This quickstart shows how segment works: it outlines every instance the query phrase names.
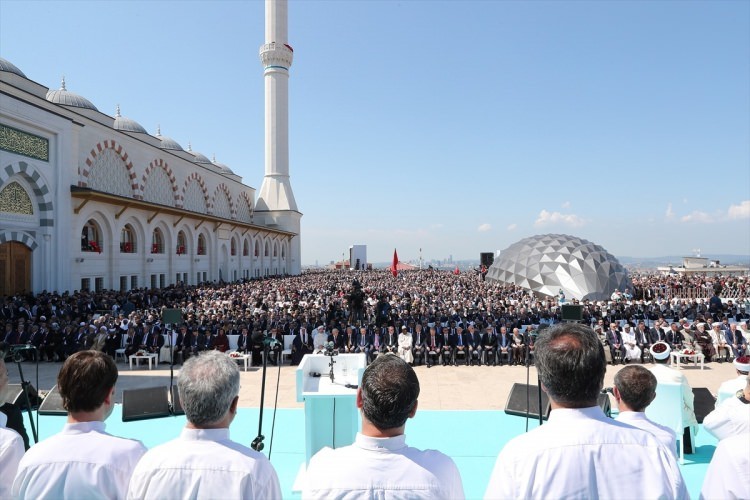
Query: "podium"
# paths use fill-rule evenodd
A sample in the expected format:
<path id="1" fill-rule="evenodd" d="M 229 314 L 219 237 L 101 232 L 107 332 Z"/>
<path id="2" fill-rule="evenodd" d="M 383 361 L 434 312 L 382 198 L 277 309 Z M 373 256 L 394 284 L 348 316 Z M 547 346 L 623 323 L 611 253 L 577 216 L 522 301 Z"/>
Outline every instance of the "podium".
<path id="1" fill-rule="evenodd" d="M 328 356 L 321 354 L 308 354 L 304 356 L 296 371 L 297 402 L 305 402 L 305 468 L 314 454 L 322 448 L 327 446 L 333 448 L 347 446 L 353 443 L 359 428 L 359 412 L 356 406 L 356 395 L 366 364 L 365 354 L 341 354 L 334 356 Z M 329 377 L 331 360 L 333 363 L 334 382 Z"/>

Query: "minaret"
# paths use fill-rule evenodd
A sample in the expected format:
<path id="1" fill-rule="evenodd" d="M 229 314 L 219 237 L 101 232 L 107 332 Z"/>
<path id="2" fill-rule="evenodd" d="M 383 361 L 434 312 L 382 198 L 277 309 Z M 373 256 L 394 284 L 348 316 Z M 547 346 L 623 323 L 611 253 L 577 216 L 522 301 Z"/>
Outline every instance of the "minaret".
<path id="1" fill-rule="evenodd" d="M 265 0 L 265 42 L 260 48 L 259 55 L 264 68 L 265 94 L 265 174 L 255 208 L 255 216 L 264 218 L 267 225 L 275 225 L 280 229 L 296 233 L 290 242 L 286 273 L 299 274 L 301 267 L 300 220 L 302 215 L 298 210 L 289 179 L 288 94 L 289 69 L 293 59 L 293 50 L 288 42 L 287 0 Z"/>

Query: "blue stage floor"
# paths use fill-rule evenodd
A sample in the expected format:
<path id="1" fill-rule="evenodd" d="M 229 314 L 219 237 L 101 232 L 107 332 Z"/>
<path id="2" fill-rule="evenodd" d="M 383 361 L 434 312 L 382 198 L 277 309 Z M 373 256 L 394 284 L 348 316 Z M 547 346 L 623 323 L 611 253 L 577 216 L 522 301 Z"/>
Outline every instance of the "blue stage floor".
<path id="1" fill-rule="evenodd" d="M 408 444 L 422 449 L 431 448 L 440 450 L 453 458 L 461 472 L 466 498 L 482 498 L 497 455 L 506 442 L 525 431 L 525 418 L 507 415 L 502 411 L 417 411 L 416 417 L 408 422 L 406 431 Z M 299 498 L 300 494 L 292 492 L 292 487 L 299 469 L 304 460 L 304 409 L 279 409 L 276 415 L 275 436 L 271 442 L 272 410 L 264 410 L 263 433 L 266 437 L 264 453 L 269 454 L 280 480 L 284 498 Z M 127 422 L 121 421 L 121 406 L 117 405 L 107 424 L 107 432 L 124 437 L 139 439 L 149 448 L 178 436 L 185 422 L 185 416 Z M 696 437 L 697 453 L 687 456 L 681 470 L 692 498 L 698 498 L 704 475 L 717 441 L 702 429 Z M 231 428 L 231 438 L 248 446 L 257 435 L 259 409 L 241 408 Z M 65 422 L 65 417 L 39 416 L 39 436 L 43 439 L 59 431 Z M 528 428 L 534 429 L 539 422 L 531 421 Z"/>

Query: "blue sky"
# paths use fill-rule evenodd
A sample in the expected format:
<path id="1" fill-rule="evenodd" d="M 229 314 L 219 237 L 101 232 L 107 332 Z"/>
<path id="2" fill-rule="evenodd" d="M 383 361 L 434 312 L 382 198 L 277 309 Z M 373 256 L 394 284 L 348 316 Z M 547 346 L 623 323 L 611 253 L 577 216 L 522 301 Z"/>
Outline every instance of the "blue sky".
<path id="1" fill-rule="evenodd" d="M 503 249 L 521 238 L 544 233 L 565 233 L 591 240 L 617 256 L 689 255 L 698 247 L 705 254 L 750 253 L 750 2 L 631 2 L 457 1 L 292 1 L 289 5 L 289 41 L 296 51 L 290 79 L 290 175 L 303 222 L 303 265 L 338 260 L 350 244 L 367 244 L 369 261 L 389 261 L 395 246 L 401 260 L 424 259 L 478 258 L 479 252 Z M 259 1 L 0 1 L 0 54 L 36 81 L 55 90 L 64 74 L 68 89 L 89 98 L 101 111 L 114 115 L 116 105 L 154 134 L 158 124 L 164 134 L 228 166 L 259 190 L 263 174 L 263 78 L 257 50 L 264 40 L 264 3 Z"/>

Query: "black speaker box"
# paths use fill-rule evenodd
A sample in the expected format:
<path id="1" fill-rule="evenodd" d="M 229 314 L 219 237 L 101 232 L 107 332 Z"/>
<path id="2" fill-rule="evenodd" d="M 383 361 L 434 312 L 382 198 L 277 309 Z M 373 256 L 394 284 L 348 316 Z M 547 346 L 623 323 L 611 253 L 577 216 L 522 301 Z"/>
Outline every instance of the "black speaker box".
<path id="1" fill-rule="evenodd" d="M 58 389 L 57 385 L 55 385 L 42 402 L 38 410 L 39 414 L 44 415 L 56 415 L 65 416 L 67 413 L 63 406 L 62 398 Z"/>
<path id="2" fill-rule="evenodd" d="M 165 386 L 157 387 L 128 390 L 123 390 L 122 420 L 125 422 L 138 420 L 164 417 L 170 415 L 168 396 L 168 388 Z"/>
<path id="3" fill-rule="evenodd" d="M 172 324 L 172 325 L 180 323 L 182 320 L 182 313 L 181 309 L 164 309 L 162 312 L 162 322 L 165 324 Z"/>
<path id="4" fill-rule="evenodd" d="M 21 384 L 8 384 L 0 396 L 0 401 L 4 400 L 6 402 L 15 405 L 23 410 L 27 409 L 26 399 Z M 28 388 L 29 403 L 31 403 L 32 409 L 36 408 L 39 404 L 39 398 L 36 389 L 29 383 Z"/>
<path id="5" fill-rule="evenodd" d="M 535 385 L 530 385 L 519 383 L 514 383 L 509 396 L 504 410 L 507 414 L 526 417 L 528 407 L 528 416 L 535 419 L 539 419 L 539 404 L 538 387 Z M 549 399 L 546 393 L 542 390 L 542 418 L 546 420 L 550 412 L 550 406 Z"/>
<path id="6" fill-rule="evenodd" d="M 481 265 L 483 265 L 488 268 L 493 264 L 494 260 L 494 253 L 492 252 L 484 252 L 480 253 L 480 261 Z"/>

